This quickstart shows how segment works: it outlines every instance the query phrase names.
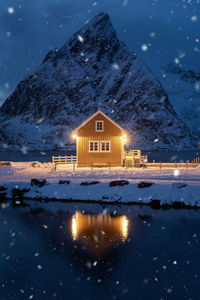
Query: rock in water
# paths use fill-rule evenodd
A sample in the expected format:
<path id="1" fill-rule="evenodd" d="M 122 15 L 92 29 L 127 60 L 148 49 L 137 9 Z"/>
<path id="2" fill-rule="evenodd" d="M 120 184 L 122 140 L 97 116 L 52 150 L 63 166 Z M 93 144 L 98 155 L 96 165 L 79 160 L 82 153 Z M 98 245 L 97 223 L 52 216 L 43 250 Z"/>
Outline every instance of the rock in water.
<path id="1" fill-rule="evenodd" d="M 0 109 L 0 138 L 2 146 L 6 144 L 21 149 L 50 149 L 71 144 L 71 131 L 100 107 L 108 115 L 128 131 L 130 135 L 131 146 L 135 148 L 151 149 L 168 148 L 180 148 L 191 147 L 192 143 L 188 127 L 180 120 L 169 101 L 168 96 L 158 80 L 154 76 L 142 60 L 128 50 L 125 44 L 119 40 L 108 15 L 104 13 L 100 13 L 79 31 L 72 36 L 61 48 L 50 51 L 36 71 L 20 82 L 14 92 L 5 102 Z"/>

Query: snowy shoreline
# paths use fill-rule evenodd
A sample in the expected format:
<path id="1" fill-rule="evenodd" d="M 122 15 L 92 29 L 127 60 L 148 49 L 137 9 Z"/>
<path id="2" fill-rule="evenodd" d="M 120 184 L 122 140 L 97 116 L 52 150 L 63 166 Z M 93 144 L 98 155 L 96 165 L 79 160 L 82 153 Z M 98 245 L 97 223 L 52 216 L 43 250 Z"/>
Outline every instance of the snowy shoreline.
<path id="1" fill-rule="evenodd" d="M 88 168 L 73 171 L 73 167 L 69 166 L 56 172 L 51 163 L 46 163 L 42 164 L 37 162 L 20 162 L 16 163 L 11 162 L 10 165 L 2 165 L 0 168 L 0 202 L 12 199 L 14 204 L 21 203 L 25 200 L 50 201 L 75 202 L 81 202 L 107 204 L 124 204 L 129 205 L 133 204 L 146 205 L 150 205 L 155 208 L 167 208 L 171 207 L 178 208 L 200 208 L 200 166 L 190 169 L 170 169 L 166 170 L 148 169 L 134 169 L 114 168 L 110 170 L 106 169 L 96 169 L 92 171 Z M 33 178 L 37 181 L 32 182 Z"/>

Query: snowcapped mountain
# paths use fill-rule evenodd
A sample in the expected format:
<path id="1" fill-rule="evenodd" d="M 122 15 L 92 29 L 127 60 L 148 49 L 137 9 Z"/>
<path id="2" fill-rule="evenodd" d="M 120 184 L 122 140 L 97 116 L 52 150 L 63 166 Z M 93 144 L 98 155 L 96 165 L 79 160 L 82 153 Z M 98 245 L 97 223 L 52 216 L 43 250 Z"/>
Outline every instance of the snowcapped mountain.
<path id="1" fill-rule="evenodd" d="M 130 147 L 146 149 L 166 149 L 189 148 L 195 143 L 186 124 L 178 117 L 168 98 L 167 94 L 159 82 L 154 76 L 144 62 L 128 50 L 125 44 L 119 40 L 107 14 L 100 13 L 79 31 L 72 36 L 61 48 L 50 51 L 36 71 L 20 82 L 14 92 L 5 102 L 0 109 L 0 131 L 1 147 L 10 147 L 34 149 L 50 149 L 67 145 L 72 143 L 71 136 L 71 131 L 99 108 L 117 122 L 129 132 Z"/>

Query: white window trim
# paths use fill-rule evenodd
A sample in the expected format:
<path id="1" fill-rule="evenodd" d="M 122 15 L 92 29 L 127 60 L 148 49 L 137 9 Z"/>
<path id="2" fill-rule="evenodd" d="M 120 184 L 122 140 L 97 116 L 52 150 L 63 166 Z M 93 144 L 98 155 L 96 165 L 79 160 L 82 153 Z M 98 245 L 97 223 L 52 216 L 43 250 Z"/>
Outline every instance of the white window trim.
<path id="1" fill-rule="evenodd" d="M 104 132 L 104 121 L 102 120 L 96 120 L 95 123 L 95 131 L 98 132 Z M 102 130 L 98 130 L 97 127 L 97 122 L 102 122 Z"/>
<path id="2" fill-rule="evenodd" d="M 105 140 L 107 141 L 89 141 L 89 151 L 87 152 L 94 153 L 110 153 L 111 151 L 111 141 Z M 90 150 L 90 143 L 93 143 L 93 149 L 94 147 L 94 143 L 98 143 L 98 149 L 97 151 L 93 150 Z M 105 150 L 101 150 L 102 148 L 102 143 L 109 143 L 109 151 Z M 106 146 L 105 144 L 105 148 L 106 150 Z"/>
<path id="3" fill-rule="evenodd" d="M 101 141 L 99 142 L 99 146 L 100 152 L 104 153 L 108 153 L 111 152 L 111 141 L 105 140 L 107 141 Z M 105 143 L 105 149 L 106 149 L 106 143 L 109 143 L 109 151 L 105 150 L 103 150 L 102 149 L 102 143 Z"/>
<path id="4" fill-rule="evenodd" d="M 99 142 L 100 141 L 89 141 L 89 152 L 94 153 L 100 152 L 99 149 L 99 145 L 100 147 Z M 94 149 L 94 143 L 97 143 L 98 145 L 98 150 L 91 150 L 90 149 L 90 143 L 93 143 L 93 149 Z"/>

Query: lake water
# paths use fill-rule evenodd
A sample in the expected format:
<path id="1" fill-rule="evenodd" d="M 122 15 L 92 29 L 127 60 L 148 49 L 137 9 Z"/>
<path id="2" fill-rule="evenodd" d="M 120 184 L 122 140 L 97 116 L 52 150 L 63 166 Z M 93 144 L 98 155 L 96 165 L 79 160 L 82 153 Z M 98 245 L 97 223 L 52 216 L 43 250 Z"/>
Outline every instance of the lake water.
<path id="1" fill-rule="evenodd" d="M 75 150 L 74 151 L 70 150 L 59 150 L 53 151 L 29 151 L 25 153 L 21 152 L 7 151 L 0 151 L 0 161 L 30 161 L 51 162 L 52 160 L 52 156 L 65 155 L 76 155 Z M 186 160 L 190 160 L 190 161 L 197 157 L 200 157 L 200 149 L 196 149 L 198 150 L 192 150 L 170 151 L 142 151 L 142 155 L 148 155 L 148 159 L 150 163 L 154 160 L 157 162 L 161 161 L 164 162 L 175 162 L 173 161 L 181 162 L 185 162 Z"/>
<path id="2" fill-rule="evenodd" d="M 189 210 L 153 210 L 149 207 L 129 206 L 107 206 L 83 204 L 58 204 L 49 203 L 43 205 L 43 210 L 37 214 L 35 210 L 31 212 L 31 208 L 18 208 L 6 207 L 0 208 L 0 300 L 23 299 L 92 299 L 102 300 L 113 299 L 132 299 L 143 300 L 150 299 L 157 300 L 176 299 L 200 300 L 200 224 L 199 211 Z"/>

